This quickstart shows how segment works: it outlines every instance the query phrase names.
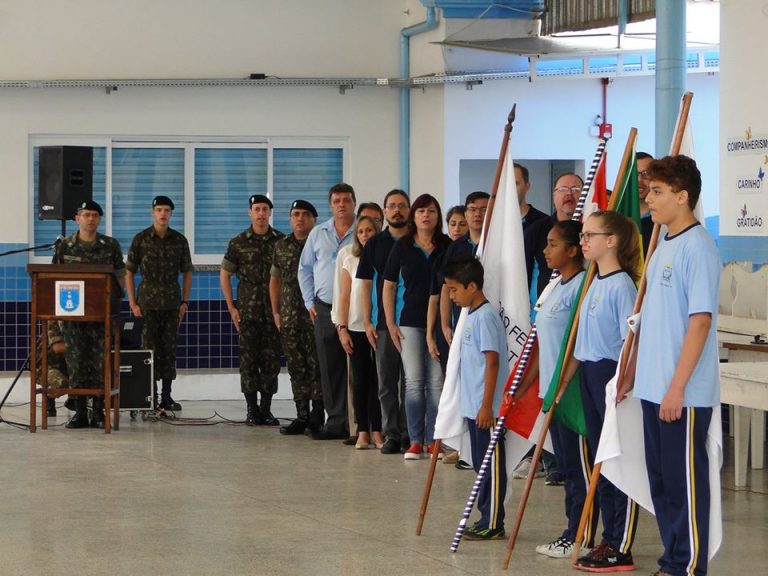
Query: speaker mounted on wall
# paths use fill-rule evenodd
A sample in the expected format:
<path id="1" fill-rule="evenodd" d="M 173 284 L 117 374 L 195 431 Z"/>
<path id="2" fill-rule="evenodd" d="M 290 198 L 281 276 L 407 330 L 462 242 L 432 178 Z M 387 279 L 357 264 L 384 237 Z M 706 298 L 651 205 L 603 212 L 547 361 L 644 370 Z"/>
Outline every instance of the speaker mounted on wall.
<path id="1" fill-rule="evenodd" d="M 93 148 L 77 146 L 41 146 L 39 150 L 39 162 L 38 181 L 39 185 L 38 202 L 38 217 L 42 220 L 69 220 L 74 218 L 78 207 L 85 201 L 92 200 L 93 188 Z"/>

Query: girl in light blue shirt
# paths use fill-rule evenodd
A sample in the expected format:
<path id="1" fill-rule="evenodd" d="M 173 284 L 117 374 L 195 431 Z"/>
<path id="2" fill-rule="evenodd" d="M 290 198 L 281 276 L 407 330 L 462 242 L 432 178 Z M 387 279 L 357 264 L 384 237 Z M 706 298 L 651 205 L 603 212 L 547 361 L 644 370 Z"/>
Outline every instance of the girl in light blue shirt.
<path id="1" fill-rule="evenodd" d="M 638 277 L 641 249 L 638 227 L 632 220 L 613 211 L 600 211 L 594 213 L 585 221 L 581 235 L 581 245 L 585 257 L 597 265 L 597 274 L 580 307 L 578 331 L 574 356 L 580 364 L 581 392 L 590 451 L 593 462 L 601 434 L 605 411 L 605 387 L 615 373 L 623 342 L 628 331 L 627 320 L 632 313 L 637 292 L 635 282 Z M 634 566 L 631 550 L 637 526 L 638 506 L 602 475 L 597 486 L 603 526 L 602 542 L 577 561 L 577 568 L 588 571 L 633 570 Z"/>

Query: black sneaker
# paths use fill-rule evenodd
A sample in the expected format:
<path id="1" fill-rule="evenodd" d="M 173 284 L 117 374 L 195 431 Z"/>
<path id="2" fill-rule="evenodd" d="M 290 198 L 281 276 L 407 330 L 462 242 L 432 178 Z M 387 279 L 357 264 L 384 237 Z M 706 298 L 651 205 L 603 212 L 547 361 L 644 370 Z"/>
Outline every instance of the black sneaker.
<path id="1" fill-rule="evenodd" d="M 380 450 L 381 454 L 400 454 L 401 450 L 401 444 L 395 440 L 390 438 L 385 440 L 384 444 Z"/>
<path id="2" fill-rule="evenodd" d="M 545 486 L 560 486 L 564 485 L 564 475 L 555 469 L 548 472 L 545 479 Z"/>
<path id="3" fill-rule="evenodd" d="M 484 541 L 497 540 L 505 538 L 505 531 L 503 527 L 494 529 L 488 528 L 480 528 L 476 526 L 472 526 L 467 528 L 464 534 L 464 539 L 472 541 Z"/>
<path id="4" fill-rule="evenodd" d="M 460 470 L 473 470 L 473 466 L 471 465 L 465 461 L 460 459 L 460 460 L 455 463 L 455 467 Z"/>
<path id="5" fill-rule="evenodd" d="M 579 558 L 574 566 L 579 570 L 591 572 L 606 572 L 633 571 L 635 567 L 631 553 L 625 554 L 620 553 L 611 545 L 607 541 L 602 541 L 598 546 L 594 548 L 587 554 Z"/>

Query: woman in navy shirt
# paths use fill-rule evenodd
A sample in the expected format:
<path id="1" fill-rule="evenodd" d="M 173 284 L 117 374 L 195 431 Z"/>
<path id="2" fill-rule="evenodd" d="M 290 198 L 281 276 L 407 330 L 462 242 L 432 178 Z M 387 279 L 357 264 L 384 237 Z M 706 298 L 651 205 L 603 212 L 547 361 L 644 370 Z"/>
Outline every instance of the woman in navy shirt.
<path id="1" fill-rule="evenodd" d="M 428 352 L 426 337 L 426 321 L 432 268 L 451 240 L 442 232 L 442 217 L 439 202 L 429 194 L 420 195 L 413 203 L 407 221 L 407 233 L 393 247 L 384 271 L 384 283 L 383 300 L 387 326 L 394 344 L 401 354 L 405 376 L 405 410 L 411 445 L 403 456 L 407 460 L 418 460 L 424 457 L 424 444 L 427 444 L 427 452 L 431 453 L 434 442 L 434 429 L 438 405 L 443 382 L 440 365 Z M 398 287 L 401 283 L 404 290 L 402 294 L 402 308 L 398 305 L 400 298 Z"/>

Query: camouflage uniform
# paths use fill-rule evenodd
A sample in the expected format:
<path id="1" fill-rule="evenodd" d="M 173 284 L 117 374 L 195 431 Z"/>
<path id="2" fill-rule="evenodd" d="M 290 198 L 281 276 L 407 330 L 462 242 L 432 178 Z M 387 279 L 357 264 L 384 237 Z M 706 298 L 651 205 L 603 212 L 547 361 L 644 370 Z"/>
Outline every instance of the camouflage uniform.
<path id="1" fill-rule="evenodd" d="M 307 239 L 299 240 L 292 233 L 275 244 L 271 275 L 281 279 L 280 305 L 279 310 L 281 327 L 280 334 L 295 401 L 322 400 L 322 391 L 320 383 L 320 374 L 312 322 L 304 304 L 297 276 L 299 260 Z"/>
<path id="2" fill-rule="evenodd" d="M 102 322 L 85 322 L 63 321 L 61 325 L 61 331 L 66 347 L 65 356 L 71 387 L 76 388 L 95 388 L 103 386 L 104 352 L 104 328 Z M 125 267 L 119 242 L 115 239 L 98 233 L 94 242 L 85 242 L 79 239 L 79 231 L 59 243 L 53 258 L 54 264 L 111 264 L 119 278 L 125 274 Z"/>
<path id="3" fill-rule="evenodd" d="M 270 270 L 275 245 L 284 235 L 270 227 L 264 235 L 257 235 L 250 227 L 230 241 L 221 266 L 226 271 L 237 276 L 239 280 L 237 291 L 237 308 L 240 315 L 240 365 L 241 389 L 244 394 L 261 393 L 270 397 L 277 392 L 280 367 L 280 338 L 272 316 L 269 289 Z"/>
<path id="4" fill-rule="evenodd" d="M 69 379 L 66 364 L 65 354 L 56 353 L 53 349 L 54 345 L 64 341 L 59 322 L 53 320 L 48 322 L 48 329 L 47 372 L 47 383 L 49 388 L 69 388 Z M 41 378 L 42 358 L 41 341 L 39 341 L 37 346 L 36 367 L 36 372 L 38 380 Z"/>
<path id="5" fill-rule="evenodd" d="M 142 344 L 145 348 L 153 350 L 154 358 L 154 380 L 172 380 L 176 378 L 176 348 L 181 292 L 178 280 L 179 275 L 193 270 L 191 256 L 187 239 L 176 230 L 169 228 L 162 238 L 155 233 L 154 227 L 150 226 L 133 237 L 126 263 L 126 269 L 134 273 L 140 273 L 142 279 L 138 288 L 137 303 L 141 309 L 144 320 L 142 335 Z"/>

